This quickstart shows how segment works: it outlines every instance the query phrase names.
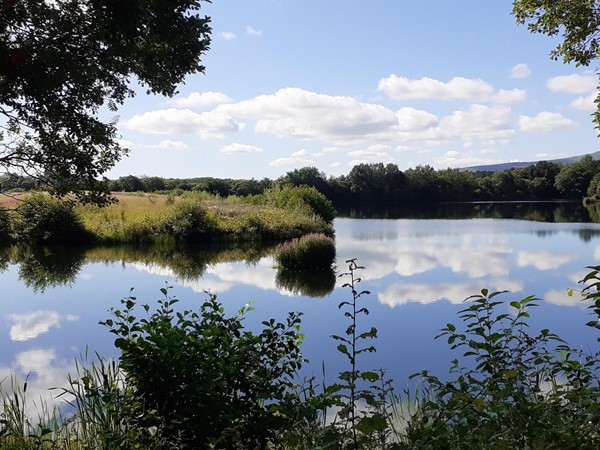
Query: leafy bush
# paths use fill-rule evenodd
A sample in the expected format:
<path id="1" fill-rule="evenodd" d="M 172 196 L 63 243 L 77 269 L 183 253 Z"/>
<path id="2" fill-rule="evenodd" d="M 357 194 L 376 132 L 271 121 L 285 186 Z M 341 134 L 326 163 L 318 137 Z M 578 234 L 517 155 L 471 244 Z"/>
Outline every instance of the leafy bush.
<path id="1" fill-rule="evenodd" d="M 536 304 L 533 297 L 511 302 L 514 314 L 497 314 L 497 308 L 504 304 L 498 297 L 502 293 L 483 290 L 481 294 L 470 298 L 471 304 L 459 313 L 466 328 L 461 330 L 449 323 L 438 337 L 445 337 L 451 347 L 465 349 L 463 355 L 470 364 L 455 359 L 452 363 L 451 373 L 457 377 L 447 383 L 424 371 L 422 375 L 425 387 L 424 397 L 431 400 L 422 402 L 419 411 L 410 419 L 406 436 L 407 444 L 400 448 L 421 449 L 510 449 L 514 448 L 531 449 L 551 448 L 572 449 L 600 449 L 600 389 L 597 382 L 600 365 L 599 353 L 587 354 L 571 348 L 556 335 L 544 329 L 534 336 L 527 333 L 528 309 Z"/>
<path id="2" fill-rule="evenodd" d="M 12 232 L 12 225 L 11 218 L 8 211 L 0 206 L 0 246 L 10 240 Z"/>
<path id="3" fill-rule="evenodd" d="M 177 239 L 196 240 L 206 239 L 216 228 L 216 224 L 214 219 L 201 204 L 199 201 L 184 200 L 174 205 L 173 210 L 164 222 L 161 231 Z"/>
<path id="4" fill-rule="evenodd" d="M 26 198 L 17 209 L 18 216 L 14 223 L 13 229 L 16 239 L 21 241 L 51 243 L 66 242 L 78 242 L 91 239 L 81 219 L 71 204 L 44 194 L 35 194 Z"/>
<path id="5" fill-rule="evenodd" d="M 264 197 L 267 203 L 285 209 L 305 209 L 320 217 L 328 223 L 332 222 L 335 217 L 336 212 L 331 201 L 315 188 L 304 186 L 293 187 L 287 186 L 283 187 L 275 186 L 264 193 Z"/>
<path id="6" fill-rule="evenodd" d="M 336 252 L 334 240 L 322 234 L 309 234 L 277 246 L 275 258 L 279 269 L 296 270 L 322 270 L 331 269 L 336 257 Z"/>
<path id="7" fill-rule="evenodd" d="M 137 426 L 144 428 L 155 427 L 164 439 L 176 439 L 185 444 L 185 448 L 206 448 L 210 445 L 220 448 L 264 448 L 274 444 L 291 419 L 281 408 L 293 385 L 292 378 L 303 362 L 301 353 L 300 314 L 290 313 L 285 323 L 276 323 L 273 319 L 263 323 L 265 327 L 258 335 L 246 330 L 243 325 L 244 314 L 250 309 L 245 307 L 235 317 L 226 317 L 223 308 L 211 294 L 197 312 L 189 311 L 175 312 L 176 299 L 168 297 L 168 289 L 164 288 L 158 309 L 143 320 L 136 317 L 137 300 L 132 296 L 121 301 L 125 309 L 113 311 L 114 318 L 102 322 L 116 335 L 115 346 L 121 350 L 120 367 L 124 371 L 126 383 L 133 388 L 132 410 L 123 420 L 137 420 Z M 149 311 L 149 305 L 142 305 L 143 309 Z"/>

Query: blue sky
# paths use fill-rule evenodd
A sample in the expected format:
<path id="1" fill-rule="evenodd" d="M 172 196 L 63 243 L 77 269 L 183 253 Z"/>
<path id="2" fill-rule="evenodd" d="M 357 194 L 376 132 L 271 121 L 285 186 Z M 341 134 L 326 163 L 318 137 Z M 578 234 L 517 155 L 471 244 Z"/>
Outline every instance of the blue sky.
<path id="1" fill-rule="evenodd" d="M 512 2 L 507 0 L 482 1 L 478 0 L 373 0 L 369 2 L 352 0 L 218 0 L 203 4 L 203 12 L 212 17 L 213 42 L 203 61 L 207 73 L 189 76 L 173 99 L 139 94 L 120 109 L 119 131 L 123 142 L 132 152 L 108 174 L 110 178 L 129 174 L 167 177 L 274 178 L 302 166 L 315 166 L 329 175 L 345 174 L 358 162 L 394 162 L 403 170 L 425 163 L 438 169 L 505 162 L 553 159 L 600 150 L 591 118 L 596 79 L 592 68 L 577 67 L 550 60 L 548 55 L 559 40 L 531 34 L 511 17 Z"/>

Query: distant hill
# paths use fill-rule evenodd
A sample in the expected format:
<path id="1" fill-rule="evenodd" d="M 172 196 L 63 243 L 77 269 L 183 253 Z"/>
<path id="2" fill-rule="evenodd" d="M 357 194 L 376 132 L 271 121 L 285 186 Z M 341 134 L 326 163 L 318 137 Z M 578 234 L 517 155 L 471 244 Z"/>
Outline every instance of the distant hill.
<path id="1" fill-rule="evenodd" d="M 521 168 L 530 166 L 542 161 L 547 161 L 559 164 L 569 164 L 577 162 L 585 155 L 574 156 L 565 158 L 549 160 L 545 160 L 526 162 L 510 162 L 497 164 L 473 166 L 463 168 L 460 170 L 469 171 L 474 171 L 493 172 L 516 168 Z M 588 154 L 595 160 L 600 160 L 600 151 Z"/>

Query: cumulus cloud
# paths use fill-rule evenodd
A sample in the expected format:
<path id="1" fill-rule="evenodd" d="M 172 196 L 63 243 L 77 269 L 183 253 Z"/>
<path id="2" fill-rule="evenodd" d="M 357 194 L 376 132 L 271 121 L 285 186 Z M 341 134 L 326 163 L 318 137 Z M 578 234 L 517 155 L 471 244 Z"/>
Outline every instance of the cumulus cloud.
<path id="1" fill-rule="evenodd" d="M 251 117 L 257 120 L 255 130 L 260 133 L 269 133 L 281 137 L 290 137 L 304 139 L 321 139 L 343 144 L 357 140 L 371 140 L 388 138 L 398 132 L 399 122 L 395 112 L 381 105 L 361 102 L 351 97 L 324 95 L 296 88 L 284 88 L 271 95 L 264 95 L 234 104 L 220 105 L 216 111 L 237 116 Z"/>
<path id="2" fill-rule="evenodd" d="M 51 327 L 60 327 L 60 315 L 55 311 L 35 311 L 27 314 L 13 314 L 8 317 L 13 323 L 9 332 L 11 340 L 16 341 L 25 341 L 33 339 L 42 334 L 48 333 Z"/>
<path id="3" fill-rule="evenodd" d="M 482 158 L 477 154 L 487 154 L 482 151 L 477 153 L 469 152 L 464 153 L 452 150 L 447 152 L 441 156 L 435 159 L 436 165 L 440 167 L 461 167 L 500 163 L 504 160 L 496 159 L 486 159 Z"/>
<path id="4" fill-rule="evenodd" d="M 263 34 L 262 31 L 256 29 L 251 26 L 246 26 L 246 32 L 248 35 L 255 36 L 260 36 Z"/>
<path id="5" fill-rule="evenodd" d="M 347 153 L 347 156 L 351 158 L 359 158 L 381 160 L 381 159 L 390 158 L 390 153 L 392 152 L 392 148 L 390 146 L 381 144 L 376 144 L 368 147 L 364 149 L 354 150 Z"/>
<path id="6" fill-rule="evenodd" d="M 487 99 L 494 93 L 494 88 L 483 80 L 477 79 L 469 79 L 461 77 L 454 77 L 449 82 L 445 83 L 441 81 L 426 77 L 416 80 L 412 80 L 406 77 L 401 77 L 393 74 L 388 77 L 381 79 L 378 84 L 378 91 L 382 91 L 391 98 L 396 100 L 411 99 L 430 99 L 483 101 Z"/>
<path id="7" fill-rule="evenodd" d="M 157 147 L 161 149 L 169 149 L 180 150 L 187 149 L 188 145 L 185 143 L 181 141 L 175 140 L 162 140 L 158 145 Z"/>
<path id="8" fill-rule="evenodd" d="M 466 143 L 476 139 L 485 144 L 505 144 L 511 141 L 514 131 L 510 125 L 509 121 L 511 113 L 510 107 L 504 106 L 488 106 L 475 104 L 464 110 L 455 111 L 450 115 L 443 118 L 440 123 L 440 126 L 445 133 L 454 138 L 462 138 Z"/>
<path id="9" fill-rule="evenodd" d="M 304 149 L 301 149 L 297 151 L 293 153 L 292 152 L 292 156 L 299 157 L 306 156 L 310 155 L 309 154 L 308 150 Z"/>
<path id="10" fill-rule="evenodd" d="M 143 133 L 154 134 L 199 133 L 203 139 L 223 139 L 225 132 L 236 132 L 244 129 L 244 124 L 238 122 L 227 114 L 217 111 L 205 112 L 199 114 L 187 109 L 168 108 L 170 109 L 150 111 L 139 115 L 135 115 L 126 122 L 126 127 Z"/>
<path id="11" fill-rule="evenodd" d="M 251 153 L 258 153 L 264 150 L 261 148 L 250 145 L 237 143 L 233 143 L 223 147 L 219 151 L 222 153 L 228 154 Z"/>
<path id="12" fill-rule="evenodd" d="M 134 142 L 128 140 L 122 139 L 121 139 L 116 142 L 121 146 L 121 147 L 131 149 L 137 146 L 136 145 Z"/>
<path id="13" fill-rule="evenodd" d="M 594 92 L 597 86 L 597 78 L 593 75 L 587 75 L 573 74 L 566 76 L 559 76 L 551 78 L 547 81 L 547 87 L 552 91 L 559 92 L 563 92 L 575 94 L 586 94 Z"/>
<path id="14" fill-rule="evenodd" d="M 597 94 L 593 93 L 586 96 L 581 96 L 576 99 L 570 103 L 570 106 L 576 109 L 584 111 L 594 111 L 596 108 L 595 100 Z"/>
<path id="15" fill-rule="evenodd" d="M 304 166 L 313 165 L 316 163 L 311 160 L 298 157 L 281 157 L 283 158 L 278 158 L 270 162 L 269 161 L 269 166 L 279 167 L 284 166 Z"/>
<path id="16" fill-rule="evenodd" d="M 436 126 L 438 122 L 437 116 L 425 111 L 416 109 L 411 107 L 404 107 L 397 111 L 396 115 L 398 119 L 399 127 L 399 131 L 418 131 L 427 129 Z"/>
<path id="17" fill-rule="evenodd" d="M 531 71 L 528 66 L 527 64 L 521 63 L 512 67 L 510 77 L 514 79 L 525 78 L 529 77 L 531 75 Z"/>
<path id="18" fill-rule="evenodd" d="M 219 92 L 208 91 L 206 92 L 192 92 L 186 97 L 181 97 L 174 99 L 169 102 L 174 104 L 179 107 L 189 107 L 222 104 L 231 102 L 231 99 L 226 94 Z"/>
<path id="19" fill-rule="evenodd" d="M 525 90 L 519 89 L 506 90 L 500 89 L 491 99 L 493 103 L 500 104 L 511 104 L 523 102 L 527 99 L 527 94 Z"/>
<path id="20" fill-rule="evenodd" d="M 219 32 L 218 35 L 220 38 L 227 41 L 234 40 L 237 38 L 236 34 L 232 32 Z"/>
<path id="21" fill-rule="evenodd" d="M 579 127 L 577 123 L 561 115 L 562 114 L 543 111 L 533 117 L 529 116 L 520 116 L 519 120 L 520 130 L 528 132 L 547 132 L 564 129 L 570 129 Z"/>

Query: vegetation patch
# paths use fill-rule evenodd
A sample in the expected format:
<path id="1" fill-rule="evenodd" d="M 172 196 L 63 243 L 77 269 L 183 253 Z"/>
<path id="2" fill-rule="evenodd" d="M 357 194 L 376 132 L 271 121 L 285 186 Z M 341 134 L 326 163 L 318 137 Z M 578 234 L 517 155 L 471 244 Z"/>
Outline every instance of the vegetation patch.
<path id="1" fill-rule="evenodd" d="M 268 241 L 279 242 L 311 233 L 324 233 L 333 236 L 333 226 L 306 209 L 286 209 L 271 205 L 246 203 L 238 198 L 224 199 L 202 192 L 190 192 L 180 196 L 150 194 L 117 195 L 118 203 L 103 208 L 89 205 L 77 207 L 87 228 L 99 242 L 112 243 L 132 243 L 159 242 L 167 239 L 193 241 L 228 242 Z"/>
<path id="2" fill-rule="evenodd" d="M 35 194 L 27 197 L 18 207 L 15 220 L 12 226 L 14 235 L 17 240 L 27 242 L 56 243 L 71 242 L 80 242 L 89 240 L 90 236 L 81 219 L 71 204 L 44 194 Z"/>
<path id="3" fill-rule="evenodd" d="M 323 270 L 330 269 L 335 262 L 336 254 L 335 243 L 333 239 L 322 234 L 310 234 L 283 244 L 277 247 L 275 257 L 278 268 L 286 270 Z"/>

